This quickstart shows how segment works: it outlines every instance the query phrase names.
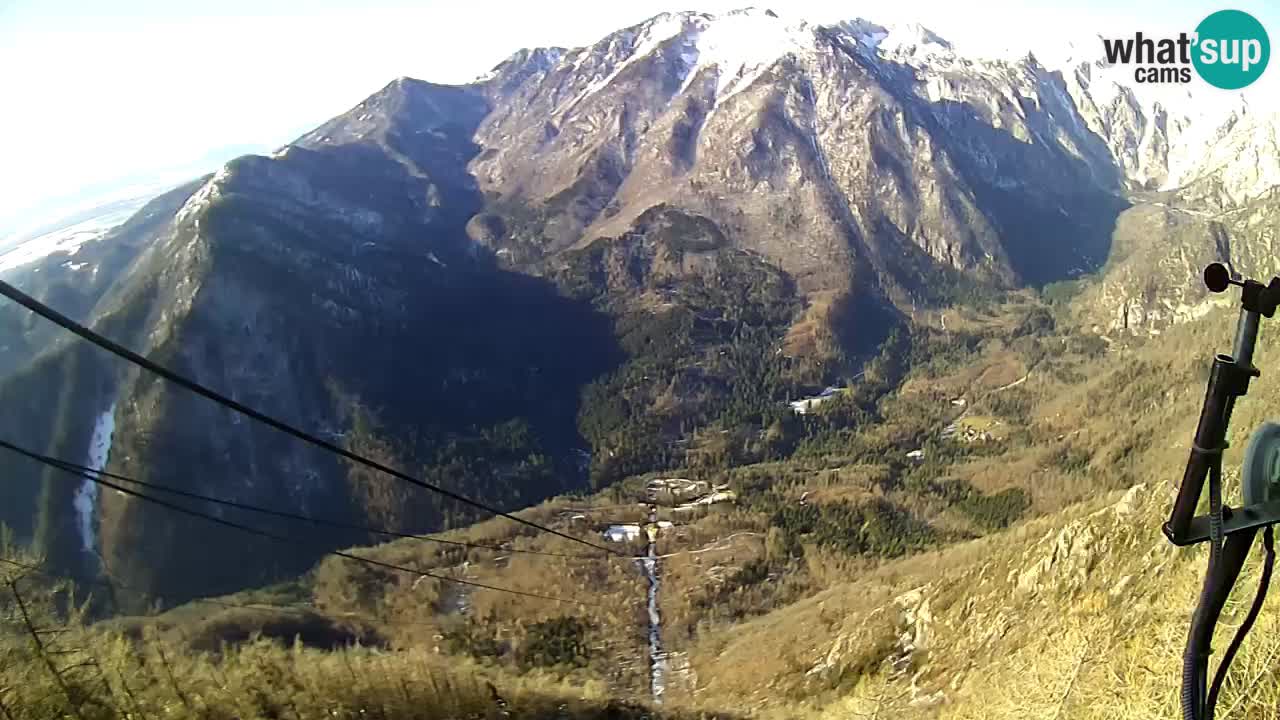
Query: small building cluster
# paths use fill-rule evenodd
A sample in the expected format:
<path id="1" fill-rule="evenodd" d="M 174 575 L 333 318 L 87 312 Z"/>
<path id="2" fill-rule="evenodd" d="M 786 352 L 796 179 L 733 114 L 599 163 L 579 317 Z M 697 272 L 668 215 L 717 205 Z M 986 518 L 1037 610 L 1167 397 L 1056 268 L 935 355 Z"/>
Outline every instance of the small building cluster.
<path id="1" fill-rule="evenodd" d="M 607 541 L 623 543 L 635 541 L 640 539 L 642 530 L 640 525 L 636 524 L 621 524 L 619 525 L 611 525 L 604 531 L 604 536 Z"/>
<path id="2" fill-rule="evenodd" d="M 649 509 L 649 523 L 621 523 L 609 525 L 602 533 L 608 542 L 629 543 L 647 537 L 650 542 L 655 542 L 661 532 L 669 530 L 675 526 L 670 520 L 657 520 L 657 509 L 659 504 L 666 504 L 675 512 L 685 512 L 722 503 L 736 501 L 737 495 L 728 484 L 712 485 L 706 481 L 681 478 L 650 479 L 646 485 L 647 502 L 640 503 Z M 569 510 L 565 515 L 572 522 L 585 520 L 585 516 Z"/>
<path id="3" fill-rule="evenodd" d="M 803 415 L 808 414 L 822 404 L 838 396 L 847 392 L 847 388 L 827 387 L 818 395 L 789 402 L 789 405 L 796 414 Z"/>
<path id="4" fill-rule="evenodd" d="M 646 493 L 650 502 L 659 503 L 659 502 L 676 503 L 705 495 L 711 490 L 710 484 L 706 481 L 681 478 L 672 478 L 668 479 L 655 479 L 649 480 L 646 486 Z"/>
<path id="5" fill-rule="evenodd" d="M 676 506 L 674 510 L 678 512 L 685 511 L 689 511 L 701 507 L 708 507 L 715 504 L 734 501 L 738 498 L 735 492 L 728 489 L 728 485 L 719 485 L 711 492 L 693 501 Z"/>
<path id="6" fill-rule="evenodd" d="M 971 443 L 980 442 L 986 442 L 998 439 L 997 437 L 987 430 L 980 430 L 969 425 L 958 423 L 953 423 L 944 428 L 940 436 L 945 439 L 949 438 L 959 442 Z"/>

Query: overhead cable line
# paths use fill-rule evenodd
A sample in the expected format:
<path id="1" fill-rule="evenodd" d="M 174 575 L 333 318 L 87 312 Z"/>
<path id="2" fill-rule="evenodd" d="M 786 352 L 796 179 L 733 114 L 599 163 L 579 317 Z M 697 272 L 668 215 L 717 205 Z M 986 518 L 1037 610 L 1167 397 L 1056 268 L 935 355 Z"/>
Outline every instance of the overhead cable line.
<path id="1" fill-rule="evenodd" d="M 251 512 L 327 527 L 474 549 L 480 549 L 503 553 L 518 553 L 574 559 L 597 560 L 602 556 L 561 553 L 528 549 L 506 548 L 499 546 L 450 540 L 423 535 L 395 531 L 315 517 L 300 513 L 272 509 L 250 504 L 217 498 L 127 476 L 105 471 L 27 450 L 0 438 L 0 447 L 21 454 L 44 464 L 61 467 L 76 472 L 88 472 L 158 492 Z"/>
<path id="2" fill-rule="evenodd" d="M 307 443 L 408 483 L 543 532 L 549 533 L 605 552 L 625 557 L 624 553 L 542 525 L 496 508 L 462 494 L 423 480 L 342 447 L 243 404 L 162 366 L 115 342 L 58 312 L 6 282 L 0 280 L 0 294 L 80 337 L 144 369 L 205 398 Z"/>
<path id="3" fill-rule="evenodd" d="M 213 523 L 283 543 L 299 545 L 300 541 L 290 537 L 221 518 L 133 490 L 105 479 L 95 473 L 75 470 L 56 461 L 48 461 L 39 455 L 6 443 L 5 448 L 41 463 L 60 470 L 70 475 L 80 477 L 96 484 L 176 512 L 203 519 Z M 483 583 L 451 577 L 369 558 L 338 550 L 329 550 L 322 553 L 386 569 L 405 573 L 420 577 L 428 577 L 446 582 L 555 602 L 586 606 L 590 603 L 495 586 Z"/>

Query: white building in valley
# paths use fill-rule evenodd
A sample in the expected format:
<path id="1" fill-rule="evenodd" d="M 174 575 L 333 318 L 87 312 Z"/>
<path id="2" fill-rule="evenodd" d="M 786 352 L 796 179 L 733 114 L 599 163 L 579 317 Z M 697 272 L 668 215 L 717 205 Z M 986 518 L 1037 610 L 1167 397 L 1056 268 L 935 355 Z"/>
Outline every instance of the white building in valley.
<path id="1" fill-rule="evenodd" d="M 604 532 L 604 536 L 607 541 L 614 542 L 629 542 L 637 540 L 641 537 L 641 527 L 637 524 L 624 524 L 622 525 L 612 525 Z"/>
<path id="2" fill-rule="evenodd" d="M 820 405 L 848 391 L 844 388 L 832 387 L 827 387 L 818 395 L 789 402 L 791 409 L 797 414 L 803 415 L 807 414 L 815 409 Z"/>

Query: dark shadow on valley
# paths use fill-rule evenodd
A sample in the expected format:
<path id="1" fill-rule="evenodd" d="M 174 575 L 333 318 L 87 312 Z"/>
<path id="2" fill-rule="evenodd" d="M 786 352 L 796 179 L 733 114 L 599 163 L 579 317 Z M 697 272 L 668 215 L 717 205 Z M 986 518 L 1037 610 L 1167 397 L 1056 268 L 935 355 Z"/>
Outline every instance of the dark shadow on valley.
<path id="1" fill-rule="evenodd" d="M 217 201 L 202 210 L 196 237 L 205 258 L 189 309 L 175 316 L 155 288 L 171 261 L 153 252 L 107 293 L 111 315 L 91 319 L 104 333 L 257 409 L 343 445 L 355 438 L 382 449 L 377 460 L 507 511 L 535 504 L 549 496 L 588 488 L 577 422 L 585 386 L 623 361 L 610 318 L 583 300 L 568 298 L 549 280 L 501 269 L 470 242 L 462 228 L 483 202 L 466 165 L 477 149 L 468 126 L 447 126 L 429 135 L 394 131 L 384 141 L 429 173 L 428 178 L 371 142 L 300 149 L 275 157 L 244 156 L 230 163 Z M 118 426 L 111 467 L 119 472 L 116 453 L 142 478 L 228 499 L 403 532 L 432 532 L 486 518 L 489 514 L 375 473 L 356 477 L 347 462 L 220 408 L 186 391 L 166 387 L 160 403 L 135 404 L 165 381 L 102 360 L 102 352 L 84 343 L 68 343 L 0 386 L 7 435 L 38 451 L 83 463 L 96 417 L 116 395 L 128 416 Z M 17 471 L 4 492 L 0 518 L 48 549 L 50 568 L 88 580 L 105 572 L 127 589 L 135 609 L 143 597 L 170 605 L 193 597 L 223 594 L 297 575 L 312 568 L 326 550 L 383 542 L 386 537 L 288 524 L 278 527 L 298 542 L 278 543 L 140 502 L 123 503 L 110 494 L 110 522 L 103 521 L 99 559 L 81 550 L 72 502 L 76 483 L 45 469 L 5 464 Z M 180 504 L 236 522 L 265 527 L 262 517 L 186 499 Z M 380 517 L 368 505 L 374 500 L 399 511 L 395 523 Z M 233 312 L 244 298 L 255 304 L 253 324 Z M 156 322 L 170 322 L 159 346 L 149 346 Z M 154 217 L 138 229 L 137 243 L 154 237 Z M 368 417 L 357 416 L 344 398 L 354 400 Z M 166 208 L 170 218 L 181 198 Z"/>
<path id="2" fill-rule="evenodd" d="M 577 428 L 584 387 L 622 362 L 611 319 L 584 301 L 567 297 L 549 280 L 502 269 L 468 240 L 462 228 L 482 203 L 472 178 L 457 174 L 476 148 L 468 142 L 465 151 L 403 149 L 441 164 L 435 197 L 449 199 L 437 209 L 422 195 L 421 184 L 400 165 L 366 145 L 292 151 L 282 163 L 300 167 L 313 186 L 381 214 L 384 231 L 376 242 L 364 241 L 344 226 L 311 216 L 287 219 L 249 193 L 207 214 L 204 232 L 216 235 L 212 276 L 268 291 L 273 312 L 269 325 L 254 329 L 287 355 L 292 385 L 303 389 L 305 398 L 263 397 L 251 401 L 271 413 L 273 402 L 292 408 L 302 426 L 318 431 L 314 415 L 331 417 L 337 405 L 339 441 L 421 479 L 508 512 L 535 504 L 551 496 L 589 487 L 579 452 L 587 447 Z M 198 561 L 202 550 L 185 542 L 174 544 L 151 573 L 174 599 L 229 592 L 297 574 L 314 565 L 323 550 L 383 542 L 388 538 L 353 532 L 290 528 L 303 545 L 291 549 L 214 527 L 201 531 L 201 545 L 228 548 L 216 563 Z M 490 514 L 370 470 L 353 471 L 354 465 L 305 447 L 306 467 L 316 475 L 306 496 L 314 514 L 405 532 L 432 532 L 489 518 Z M 224 440 L 221 453 L 175 416 L 153 443 L 158 463 L 198 487 L 217 487 L 221 479 L 255 475 L 281 478 L 255 490 L 254 502 L 273 507 L 295 507 L 287 466 L 264 472 L 266 462 L 280 464 L 296 441 L 262 427 Z M 196 309 L 183 327 L 192 337 L 222 338 L 235 331 L 220 317 Z M 247 359 L 230 346 L 206 342 L 205 367 L 243 367 Z M 153 522 L 163 529 L 173 525 L 153 511 Z"/>

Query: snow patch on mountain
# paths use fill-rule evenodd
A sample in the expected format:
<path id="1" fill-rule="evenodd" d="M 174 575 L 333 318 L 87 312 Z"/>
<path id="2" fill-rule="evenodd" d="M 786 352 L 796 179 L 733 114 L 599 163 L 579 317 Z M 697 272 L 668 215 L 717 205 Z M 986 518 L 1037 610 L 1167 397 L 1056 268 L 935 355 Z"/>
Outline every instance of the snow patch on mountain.
<path id="1" fill-rule="evenodd" d="M 884 55 L 908 56 L 920 59 L 941 56 L 953 56 L 953 45 L 927 28 L 917 23 L 890 26 L 884 36 L 879 39 L 876 47 Z"/>
<path id="2" fill-rule="evenodd" d="M 86 244 L 103 238 L 109 230 L 126 221 L 138 208 L 132 205 L 100 216 L 88 219 L 46 234 L 27 240 L 0 254 L 0 274 L 30 264 L 54 254 L 61 253 L 73 257 Z"/>
<path id="3" fill-rule="evenodd" d="M 625 59 L 615 65 L 609 74 L 592 82 L 584 91 L 582 96 L 587 97 L 606 87 L 631 64 L 648 56 L 662 44 L 681 33 L 685 27 L 685 18 L 677 14 L 665 13 L 642 25 L 638 32 L 628 32 L 623 39 L 632 43 L 632 49 Z"/>
<path id="4" fill-rule="evenodd" d="M 86 552 L 95 552 L 97 543 L 94 527 L 94 519 L 98 494 L 98 484 L 86 479 L 74 495 L 73 504 L 77 517 L 82 546 Z M 115 402 L 96 418 L 91 438 L 86 465 L 96 471 L 104 471 L 108 460 L 115 427 Z"/>
<path id="5" fill-rule="evenodd" d="M 228 177 L 227 169 L 225 165 L 218 173 L 191 196 L 175 216 L 175 224 L 181 224 L 207 207 L 216 199 L 220 190 L 219 183 Z"/>
<path id="6" fill-rule="evenodd" d="M 546 72 L 562 61 L 569 51 L 563 47 L 541 47 L 530 49 L 522 49 L 503 62 L 498 64 L 489 71 L 476 77 L 472 82 L 476 84 L 488 82 L 496 77 L 511 64 L 522 64 L 526 72 Z"/>
<path id="7" fill-rule="evenodd" d="M 889 36 L 890 32 L 887 28 L 862 18 L 839 22 L 831 27 L 842 31 L 856 40 L 858 44 L 870 51 L 875 52 L 883 40 Z"/>
<path id="8" fill-rule="evenodd" d="M 947 63 L 957 58 L 953 44 L 919 23 L 909 23 L 884 26 L 862 18 L 842 21 L 828 27 L 844 33 L 853 39 L 869 54 L 913 65 L 919 65 L 930 61 Z"/>
<path id="9" fill-rule="evenodd" d="M 678 38 L 681 81 L 678 94 L 686 91 L 703 69 L 715 71 L 717 80 L 715 102 L 719 102 L 750 86 L 767 68 L 786 55 L 810 53 L 816 48 L 814 28 L 806 23 L 789 24 L 771 11 L 752 8 L 719 15 L 692 13 L 667 13 L 617 35 L 609 47 L 622 46 L 621 59 L 611 65 L 608 72 L 597 76 L 570 100 L 557 109 L 557 115 L 570 110 L 586 99 L 606 88 L 631 66 L 655 53 L 664 45 Z M 592 57 L 589 52 L 579 51 L 566 61 L 572 71 L 576 71 Z"/>
<path id="10" fill-rule="evenodd" d="M 805 23 L 789 24 L 771 12 L 752 9 L 730 13 L 716 18 L 699 17 L 683 56 L 688 63 L 682 91 L 703 68 L 713 67 L 717 73 L 716 102 L 720 102 L 748 87 L 769 67 L 788 54 L 802 55 L 814 51 L 816 42 L 812 27 Z"/>

